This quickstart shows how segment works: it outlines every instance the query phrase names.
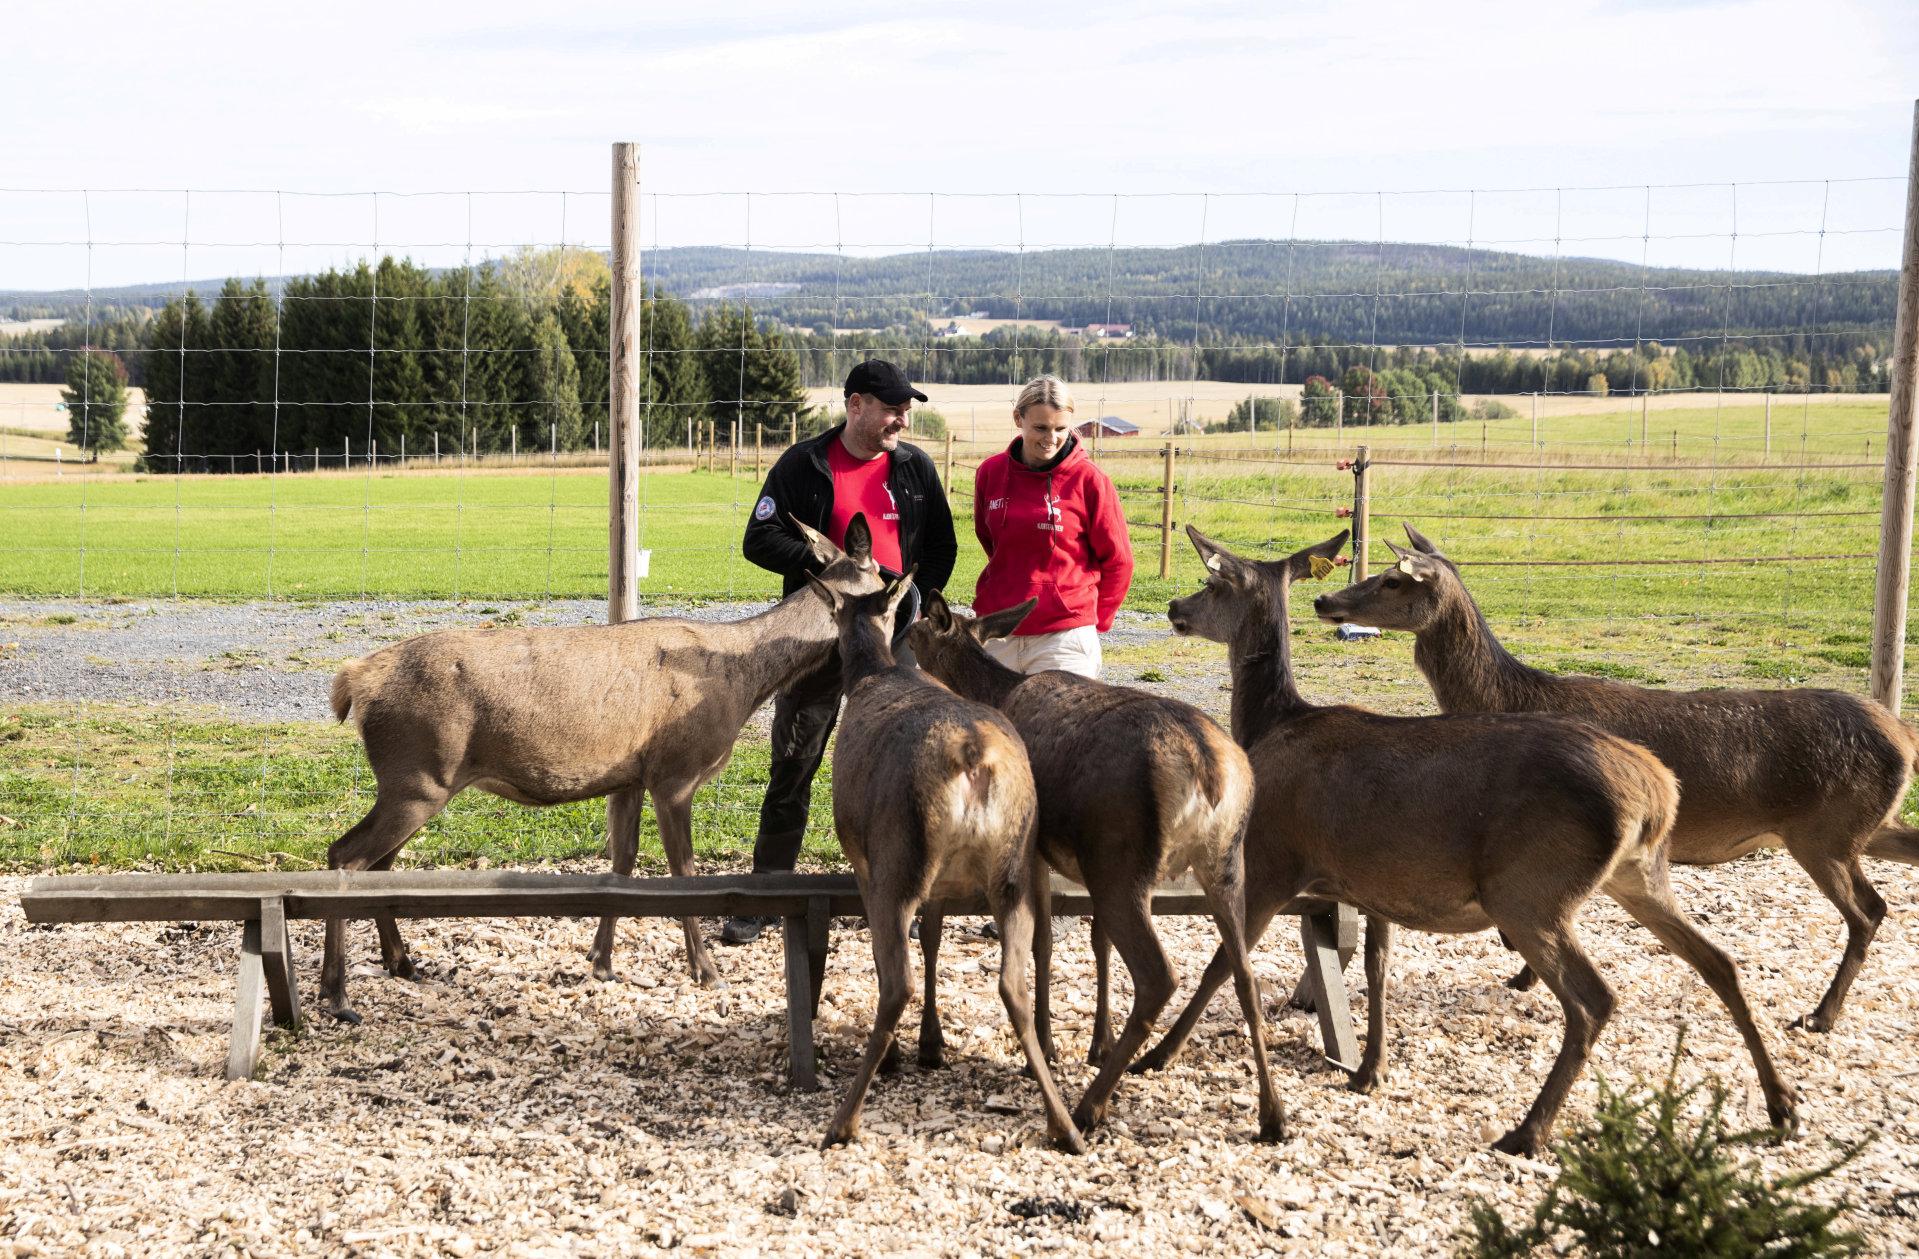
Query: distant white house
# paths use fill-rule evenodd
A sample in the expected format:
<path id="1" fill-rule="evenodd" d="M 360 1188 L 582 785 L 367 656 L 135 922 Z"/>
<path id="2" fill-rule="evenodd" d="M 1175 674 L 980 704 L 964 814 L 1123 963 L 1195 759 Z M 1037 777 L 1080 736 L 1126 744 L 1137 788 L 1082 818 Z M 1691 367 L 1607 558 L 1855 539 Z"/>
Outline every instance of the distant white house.
<path id="1" fill-rule="evenodd" d="M 990 311 L 984 310 L 976 310 L 969 313 L 968 318 L 975 319 L 987 319 L 992 317 Z"/>
<path id="2" fill-rule="evenodd" d="M 1092 437 L 1096 429 L 1102 437 L 1132 437 L 1137 435 L 1140 431 L 1138 426 L 1117 416 L 1102 416 L 1095 420 L 1088 420 L 1076 426 L 1074 432 L 1083 437 Z"/>

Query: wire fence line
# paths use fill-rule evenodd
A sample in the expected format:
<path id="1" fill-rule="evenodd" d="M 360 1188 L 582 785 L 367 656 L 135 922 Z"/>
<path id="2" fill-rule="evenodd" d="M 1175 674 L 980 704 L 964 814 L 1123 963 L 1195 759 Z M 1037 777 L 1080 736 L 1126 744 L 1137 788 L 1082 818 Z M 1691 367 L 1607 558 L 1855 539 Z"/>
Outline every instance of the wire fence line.
<path id="1" fill-rule="evenodd" d="M 770 325 L 817 308 L 835 333 L 806 370 L 829 381 L 868 354 L 898 357 L 928 387 L 943 423 L 916 438 L 942 469 L 962 542 L 953 591 L 967 597 L 980 564 L 967 531 L 977 465 L 1012 439 L 1011 398 L 1048 355 L 1072 358 L 1080 421 L 1123 420 L 1133 437 L 1089 427 L 1081 440 L 1117 485 L 1139 561 L 1131 608 L 1150 614 L 1199 575 L 1177 532 L 1187 523 L 1252 554 L 1279 554 L 1350 525 L 1355 448 L 1370 447 L 1372 516 L 1432 523 L 1492 616 L 1554 667 L 1594 663 L 1687 679 L 1819 680 L 1861 689 L 1885 436 L 1885 397 L 1833 379 L 1743 379 L 1720 353 L 1711 377 L 1656 380 L 1654 350 L 1837 346 L 1888 333 L 1889 261 L 1904 178 L 1589 188 L 1171 194 L 645 192 L 640 199 L 650 283 L 677 285 L 682 249 L 719 251 L 743 279 L 675 289 L 697 322 L 748 304 Z M 525 330 L 488 330 L 484 279 L 511 275 L 529 306 L 549 309 L 581 284 L 573 262 L 607 250 L 608 190 L 482 192 L 0 189 L 0 273 L 55 277 L 23 288 L 78 290 L 80 343 L 47 346 L 60 361 L 96 353 L 127 282 L 148 281 L 153 306 L 207 275 L 265 278 L 271 373 L 219 398 L 178 396 L 172 418 L 266 411 L 275 437 L 249 453 L 185 445 L 76 464 L 48 394 L 0 399 L 0 593 L 18 599 L 230 599 L 361 608 L 402 630 L 423 610 L 487 623 L 606 593 L 608 397 L 580 388 L 572 428 L 540 418 L 562 386 L 501 371 L 551 354 Z M 243 733 L 247 773 L 216 772 L 210 747 L 235 733 L 173 701 L 134 720 L 157 753 L 139 791 L 112 786 L 127 770 L 119 704 L 84 699 L 31 719 L 65 725 L 58 764 L 5 770 L 41 804 L 24 836 L 0 830 L 0 848 L 59 856 L 90 826 L 123 825 L 161 859 L 222 843 L 239 862 L 304 863 L 359 814 L 373 786 L 356 751 L 288 724 Z M 759 368 L 792 351 L 741 335 L 728 347 L 676 344 L 644 318 L 640 372 L 649 441 L 640 470 L 643 593 L 654 608 L 771 598 L 778 580 L 743 562 L 738 542 L 766 471 L 799 432 L 757 419 Z M 530 855 L 585 855 L 600 843 L 595 809 L 529 810 L 465 800 L 419 846 L 435 860 L 506 848 Z M 1625 384 L 1556 377 L 1496 398 L 1512 415 L 1438 415 L 1482 354 L 1622 353 Z M 702 845 L 751 837 L 764 763 L 744 754 L 700 797 Z M 364 293 L 299 292 L 296 277 L 398 255 L 450 281 L 447 291 Z M 1305 373 L 1329 353 L 1384 382 L 1310 410 Z M 290 318 L 328 309 L 356 317 L 350 344 L 283 342 Z M 257 340 L 168 345 L 181 372 L 206 376 Z M 1202 373 L 1223 351 L 1274 356 L 1270 380 L 1213 380 Z M 1411 385 L 1387 374 L 1408 351 L 1448 358 L 1450 379 Z M 299 392 L 297 366 L 354 368 L 348 397 Z M 1153 336 L 1064 331 L 1068 310 L 1164 329 Z M 698 401 L 670 394 L 675 363 L 727 368 Z M 1338 648 L 1312 637 L 1320 668 L 1363 668 L 1365 644 Z M 609 370 L 610 345 L 570 344 L 578 380 Z M 1409 248 L 1467 251 L 1452 270 L 1421 276 Z M 1126 269 L 1149 249 L 1185 268 L 1148 284 Z M 1799 302 L 1790 323 L 1740 322 L 1773 298 Z M 1494 250 L 1528 252 L 1550 280 L 1502 270 Z M 445 337 L 398 344 L 391 327 L 429 318 Z M 322 418 L 319 443 L 284 441 L 294 414 Z M 178 233 L 142 229 L 140 216 L 170 198 Z M 1639 267 L 1637 282 L 1606 280 L 1584 253 Z M 1394 329 L 1443 316 L 1447 335 L 1408 343 Z M 1260 428 L 1262 398 L 1296 406 L 1287 428 Z M 912 323 L 862 329 L 862 311 L 910 309 Z M 47 209 L 62 196 L 79 201 L 78 232 Z M 431 368 L 431 380 L 397 391 L 390 372 Z M 979 334 L 937 335 L 990 305 Z M 903 284 L 880 273 L 900 253 L 913 255 Z M 1056 269 L 1074 249 L 1094 255 L 1081 274 Z M 992 266 L 969 275 L 949 267 L 976 254 Z"/>

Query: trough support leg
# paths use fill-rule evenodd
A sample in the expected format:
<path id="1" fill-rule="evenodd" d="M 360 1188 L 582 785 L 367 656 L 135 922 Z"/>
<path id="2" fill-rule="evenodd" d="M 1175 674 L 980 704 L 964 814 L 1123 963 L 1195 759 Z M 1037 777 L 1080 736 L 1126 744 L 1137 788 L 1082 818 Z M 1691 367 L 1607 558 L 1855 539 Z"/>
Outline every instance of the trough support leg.
<path id="1" fill-rule="evenodd" d="M 265 981 L 275 1025 L 297 1032 L 301 1026 L 298 991 L 282 897 L 262 898 L 260 919 L 262 960 Z"/>
<path id="2" fill-rule="evenodd" d="M 808 900 L 807 917 L 807 948 L 811 999 L 809 1008 L 812 1018 L 817 1018 L 822 992 L 829 943 L 830 903 L 822 898 L 815 897 Z"/>
<path id="3" fill-rule="evenodd" d="M 1343 960 L 1340 954 L 1346 932 L 1342 930 L 1341 915 L 1355 916 L 1349 907 L 1335 906 L 1322 911 L 1301 916 L 1302 943 L 1306 961 L 1306 977 L 1320 1024 L 1325 1054 L 1329 1060 L 1349 1070 L 1358 1068 L 1359 1054 L 1343 974 Z M 1355 921 L 1351 933 L 1356 938 Z"/>
<path id="4" fill-rule="evenodd" d="M 808 914 L 794 914 L 783 917 L 783 933 L 791 1084 L 797 1091 L 808 1092 L 817 1091 L 819 1087 L 815 1073 L 815 1055 L 811 1006 L 813 985 L 810 978 L 810 961 L 808 947 Z"/>
<path id="5" fill-rule="evenodd" d="M 237 983 L 236 1004 L 225 1076 L 228 1080 L 247 1079 L 252 1077 L 258 1061 L 266 1002 L 261 943 L 261 921 L 254 919 L 243 924 Z"/>

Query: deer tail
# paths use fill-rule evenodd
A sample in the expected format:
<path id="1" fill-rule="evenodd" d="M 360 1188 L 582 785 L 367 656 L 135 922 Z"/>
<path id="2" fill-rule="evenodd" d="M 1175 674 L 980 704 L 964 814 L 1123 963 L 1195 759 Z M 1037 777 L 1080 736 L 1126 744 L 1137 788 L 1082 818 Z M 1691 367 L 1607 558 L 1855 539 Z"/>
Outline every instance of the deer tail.
<path id="1" fill-rule="evenodd" d="M 354 679 L 360 668 L 362 662 L 355 660 L 345 663 L 336 673 L 331 684 L 330 697 L 331 707 L 336 721 L 344 722 L 348 717 L 354 702 Z"/>

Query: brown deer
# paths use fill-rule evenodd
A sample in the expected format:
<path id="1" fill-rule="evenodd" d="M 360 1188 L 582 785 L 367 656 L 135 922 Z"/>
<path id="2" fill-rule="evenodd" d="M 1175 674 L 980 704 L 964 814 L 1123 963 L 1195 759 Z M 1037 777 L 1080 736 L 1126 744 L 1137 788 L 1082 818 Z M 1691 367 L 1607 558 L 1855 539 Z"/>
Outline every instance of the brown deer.
<path id="1" fill-rule="evenodd" d="M 1677 908 L 1668 882 L 1667 841 L 1679 794 L 1674 776 L 1644 749 L 1578 721 L 1548 716 L 1468 715 L 1393 718 L 1349 706 L 1311 705 L 1296 689 L 1290 658 L 1288 604 L 1290 584 L 1339 551 L 1345 532 L 1275 563 L 1242 559 L 1189 526 L 1187 532 L 1211 574 L 1203 589 L 1168 606 L 1174 630 L 1230 645 L 1233 736 L 1248 748 L 1258 788 L 1247 834 L 1247 928 L 1255 942 L 1276 912 L 1300 897 L 1353 903 L 1367 915 L 1368 1043 L 1350 1086 L 1369 1091 L 1384 1077 L 1386 969 L 1392 924 L 1444 934 L 1499 928 L 1546 982 L 1564 1008 L 1567 1032 L 1546 1081 L 1525 1118 L 1495 1144 L 1508 1154 L 1537 1152 L 1613 1007 L 1614 995 L 1582 950 L 1573 922 L 1585 901 L 1602 889 L 1699 973 L 1726 1006 L 1749 1047 L 1774 1125 L 1793 1123 L 1797 1096 L 1779 1077 L 1743 996 L 1734 963 Z M 1139 1065 L 1146 1070 L 1170 1062 L 1224 976 L 1227 958 L 1216 956 L 1180 1021 Z"/>
<path id="2" fill-rule="evenodd" d="M 1884 708 L 1862 697 L 1826 689 L 1664 691 L 1597 677 L 1557 676 L 1522 665 L 1497 640 L 1450 560 L 1408 523 L 1412 551 L 1393 546 L 1396 564 L 1363 582 L 1316 599 L 1315 611 L 1328 622 L 1352 621 L 1416 634 L 1415 659 L 1445 712 L 1554 713 L 1578 717 L 1650 749 L 1676 774 L 1682 787 L 1670 858 L 1688 866 L 1721 864 L 1763 847 L 1783 845 L 1841 914 L 1849 936 L 1837 972 L 1817 1007 L 1794 1024 L 1819 1033 L 1833 1027 L 1887 907 L 1860 867 L 1861 854 L 1919 864 L 1919 832 L 1896 820 L 1919 755 L 1919 740 Z M 1529 968 L 1510 981 L 1523 989 L 1533 979 Z"/>
<path id="3" fill-rule="evenodd" d="M 814 591 L 804 589 L 757 616 L 717 624 L 663 616 L 601 626 L 441 631 L 412 637 L 344 665 L 333 679 L 331 698 L 335 718 L 355 720 L 377 783 L 376 801 L 366 816 L 328 848 L 329 868 L 385 870 L 412 836 L 469 785 L 519 803 L 543 806 L 608 796 L 608 845 L 613 873 L 628 876 L 635 863 L 643 797 L 651 792 L 667 861 L 675 875 L 693 874 L 691 804 L 696 789 L 723 769 L 745 722 L 775 691 L 830 659 L 838 638 L 830 607 Z M 846 532 L 847 552 L 801 523 L 825 588 L 850 595 L 878 590 L 883 584 L 865 521 L 856 517 Z M 336 1019 L 358 1022 L 345 997 L 344 920 L 327 921 L 321 987 L 323 1002 Z M 395 920 L 376 918 L 385 969 L 404 979 L 414 972 Z M 702 985 L 719 982 L 694 917 L 684 920 L 689 966 Z M 597 979 L 611 980 L 615 917 L 603 917 L 589 956 Z"/>
<path id="4" fill-rule="evenodd" d="M 1229 967 L 1251 1035 L 1251 1048 L 1259 1085 L 1259 1140 L 1284 1139 L 1284 1114 L 1270 1075 L 1257 981 L 1248 960 L 1244 913 L 1243 841 L 1254 784 L 1245 754 L 1211 719 L 1190 704 L 1054 670 L 1025 676 L 990 658 L 980 643 L 1010 633 L 1033 607 L 1033 600 L 976 620 L 955 613 L 935 594 L 908 639 L 922 668 L 961 695 L 1004 711 L 1025 742 L 1039 792 L 1038 847 L 1053 868 L 1086 887 L 1094 905 L 1095 950 L 1103 955 L 1105 939 L 1117 947 L 1134 981 L 1134 1003 L 1115 1047 L 1094 1055 L 1101 1067 L 1074 1112 L 1082 1132 L 1099 1124 L 1120 1078 L 1177 989 L 1177 978 L 1151 922 L 1153 888 L 1190 870 L 1206 895 L 1221 934 L 1222 975 Z M 1049 932 L 1041 927 L 1039 991 L 1041 1028 L 1049 1025 Z M 937 945 L 937 920 L 921 927 L 929 962 Z M 937 1020 L 929 1001 L 921 1038 L 938 1037 Z M 1107 1002 L 1102 955 L 1097 1050 Z"/>
<path id="5" fill-rule="evenodd" d="M 911 991 L 908 929 L 921 904 L 932 898 L 984 892 L 1000 929 L 1000 994 L 1041 1095 L 1051 1137 L 1061 1148 L 1080 1154 L 1085 1148 L 1058 1090 L 1036 1031 L 1024 975 L 1037 924 L 1047 916 L 1047 876 L 1033 836 L 1037 809 L 1032 773 L 1019 734 L 1005 717 L 990 707 L 960 698 L 914 668 L 897 664 L 890 646 L 896 609 L 911 584 L 911 571 L 879 593 L 849 597 L 811 578 L 836 612 L 847 701 L 834 758 L 833 807 L 839 843 L 857 875 L 870 931 L 879 986 L 878 1006 L 860 1067 L 824 1136 L 824 1148 L 854 1140 L 873 1075 L 892 1055 L 897 1025 Z"/>

